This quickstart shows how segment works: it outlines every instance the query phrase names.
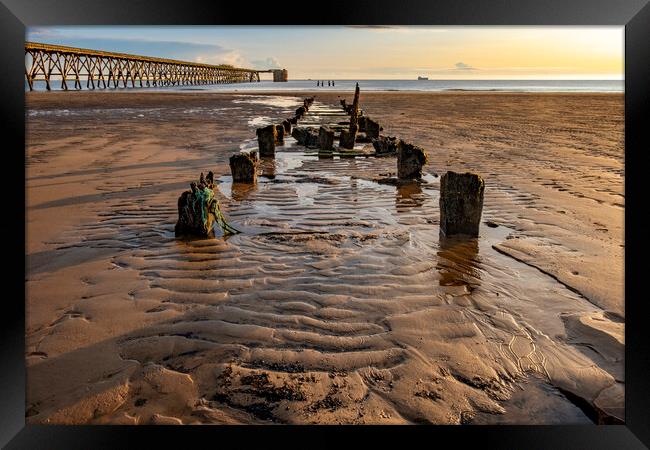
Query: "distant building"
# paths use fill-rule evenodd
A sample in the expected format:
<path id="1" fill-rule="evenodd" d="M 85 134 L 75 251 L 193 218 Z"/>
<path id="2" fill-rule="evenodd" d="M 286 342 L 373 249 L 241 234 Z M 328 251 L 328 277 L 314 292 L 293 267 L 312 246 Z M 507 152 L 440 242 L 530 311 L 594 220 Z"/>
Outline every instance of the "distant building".
<path id="1" fill-rule="evenodd" d="M 285 69 L 274 69 L 273 72 L 273 81 L 276 82 L 287 82 L 288 80 L 288 71 Z"/>

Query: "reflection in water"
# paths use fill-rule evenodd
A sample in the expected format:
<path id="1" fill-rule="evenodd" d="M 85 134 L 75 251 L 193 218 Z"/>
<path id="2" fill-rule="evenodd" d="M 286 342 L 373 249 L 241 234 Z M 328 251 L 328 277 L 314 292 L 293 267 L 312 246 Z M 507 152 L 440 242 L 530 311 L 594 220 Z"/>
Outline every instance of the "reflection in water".
<path id="1" fill-rule="evenodd" d="M 398 213 L 401 212 L 408 211 L 414 208 L 417 208 L 423 205 L 425 201 L 425 197 L 422 192 L 421 186 L 417 181 L 412 183 L 402 184 L 397 186 L 396 189 L 395 206 Z"/>
<path id="2" fill-rule="evenodd" d="M 445 237 L 441 236 L 439 240 L 438 262 L 436 267 L 440 273 L 440 278 L 439 282 L 440 286 L 465 286 L 470 293 L 480 284 L 481 272 L 478 254 L 479 247 L 477 238 L 457 237 Z"/>
<path id="3" fill-rule="evenodd" d="M 251 183 L 232 183 L 231 190 L 232 199 L 238 201 L 244 200 L 250 196 L 252 192 L 256 191 L 257 184 Z"/>
<path id="4" fill-rule="evenodd" d="M 274 157 L 260 157 L 259 163 L 261 172 L 260 171 L 260 176 L 270 179 L 274 179 L 276 175 L 276 161 Z"/>

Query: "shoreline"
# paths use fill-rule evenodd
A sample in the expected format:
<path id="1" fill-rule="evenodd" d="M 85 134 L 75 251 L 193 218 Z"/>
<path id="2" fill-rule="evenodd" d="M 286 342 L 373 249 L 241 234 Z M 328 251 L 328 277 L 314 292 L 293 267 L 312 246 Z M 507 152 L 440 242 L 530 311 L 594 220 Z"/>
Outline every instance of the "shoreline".
<path id="1" fill-rule="evenodd" d="M 271 89 L 258 91 L 254 90 L 221 90 L 217 91 L 199 88 L 193 89 L 174 90 L 174 87 L 168 90 L 152 88 L 121 88 L 117 89 L 87 89 L 77 90 L 25 91 L 25 96 L 58 95 L 80 95 L 97 94 L 101 95 L 112 94 L 134 94 L 139 95 L 144 93 L 159 94 L 169 94 L 192 95 L 196 94 L 213 95 L 292 95 L 305 95 L 309 96 L 320 94 L 341 94 L 352 95 L 349 90 L 320 90 L 316 89 L 294 90 L 275 90 Z M 363 95 L 386 94 L 442 95 L 467 94 L 485 95 L 492 94 L 533 95 L 624 95 L 625 91 L 588 91 L 543 91 L 491 90 L 449 89 L 440 91 L 417 90 L 365 90 Z"/>
<path id="2" fill-rule="evenodd" d="M 103 109 L 126 107 L 164 106 L 183 99 L 191 102 L 195 105 L 209 105 L 214 100 L 243 96 L 251 97 L 260 96 L 293 97 L 313 96 L 327 102 L 338 102 L 338 98 L 353 96 L 349 91 L 262 91 L 258 92 L 246 91 L 219 92 L 211 91 L 149 91 L 144 89 L 136 91 L 121 90 L 117 91 L 70 91 L 28 92 L 25 96 L 25 104 L 27 114 L 31 110 L 71 107 L 86 109 L 96 108 Z M 533 99 L 538 97 L 551 98 L 624 98 L 624 93 L 591 93 L 577 92 L 565 93 L 547 92 L 543 93 L 525 92 L 507 92 L 463 91 L 445 92 L 431 91 L 427 92 L 415 91 L 371 91 L 363 93 L 365 98 L 378 98 L 394 96 L 421 97 L 448 99 L 456 97 L 473 98 L 528 98 Z M 160 105 L 156 105 L 156 101 L 160 101 Z"/>

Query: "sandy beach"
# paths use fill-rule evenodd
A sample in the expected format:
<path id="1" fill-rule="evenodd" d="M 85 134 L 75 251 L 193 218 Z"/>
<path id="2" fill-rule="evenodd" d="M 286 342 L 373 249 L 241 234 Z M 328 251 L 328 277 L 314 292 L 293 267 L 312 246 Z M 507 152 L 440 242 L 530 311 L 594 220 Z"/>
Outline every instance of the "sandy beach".
<path id="1" fill-rule="evenodd" d="M 233 185 L 227 159 L 235 152 L 256 147 L 255 128 L 291 117 L 307 93 L 122 92 L 30 92 L 26 94 L 26 299 L 27 423 L 74 424 L 374 424 L 617 423 L 624 420 L 624 98 L 622 94 L 581 94 L 361 92 L 361 109 L 384 126 L 383 134 L 400 137 L 423 147 L 429 154 L 424 183 L 407 186 L 382 185 L 372 180 L 395 172 L 395 158 L 319 158 L 288 138 L 273 160 L 265 160 L 257 186 Z M 439 239 L 439 176 L 449 170 L 478 172 L 485 180 L 485 201 L 479 239 Z M 242 233 L 226 238 L 191 240 L 174 238 L 178 197 L 199 174 L 214 171 L 222 211 Z M 340 109 L 339 98 L 352 99 L 352 92 L 315 92 L 314 119 Z"/>

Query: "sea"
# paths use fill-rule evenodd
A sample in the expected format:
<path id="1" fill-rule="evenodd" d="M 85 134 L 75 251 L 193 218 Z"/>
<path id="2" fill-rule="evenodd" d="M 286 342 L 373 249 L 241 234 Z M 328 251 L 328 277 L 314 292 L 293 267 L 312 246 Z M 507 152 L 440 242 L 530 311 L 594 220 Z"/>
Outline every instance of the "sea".
<path id="1" fill-rule="evenodd" d="M 604 93 L 624 93 L 624 80 L 618 80 L 375 80 L 333 80 L 333 85 L 327 86 L 328 79 L 322 80 L 326 86 L 317 86 L 317 79 L 313 80 L 292 80 L 285 82 L 264 81 L 248 83 L 223 84 L 192 86 L 177 86 L 149 88 L 130 87 L 124 88 L 101 89 L 101 91 L 121 91 L 129 89 L 155 91 L 237 92 L 262 91 L 352 91 L 358 81 L 361 91 L 420 91 L 424 92 L 467 91 L 522 92 L 581 92 Z M 41 91 L 46 90 L 44 81 L 35 81 L 34 90 Z M 52 90 L 61 90 L 60 81 L 54 80 L 52 84 Z M 82 84 L 83 91 L 87 90 L 85 80 Z M 25 90 L 29 91 L 29 87 L 25 81 Z M 68 81 L 68 87 L 73 86 L 73 82 Z"/>

